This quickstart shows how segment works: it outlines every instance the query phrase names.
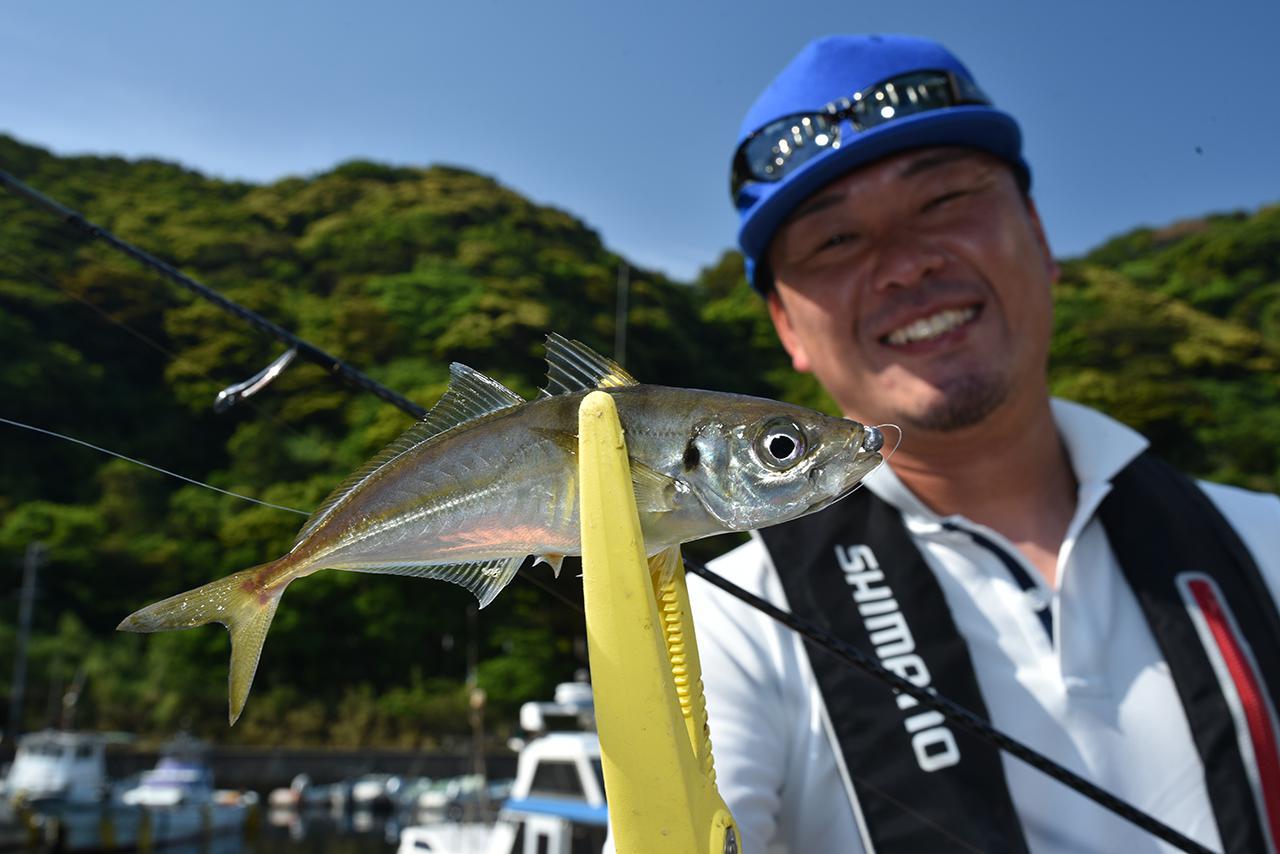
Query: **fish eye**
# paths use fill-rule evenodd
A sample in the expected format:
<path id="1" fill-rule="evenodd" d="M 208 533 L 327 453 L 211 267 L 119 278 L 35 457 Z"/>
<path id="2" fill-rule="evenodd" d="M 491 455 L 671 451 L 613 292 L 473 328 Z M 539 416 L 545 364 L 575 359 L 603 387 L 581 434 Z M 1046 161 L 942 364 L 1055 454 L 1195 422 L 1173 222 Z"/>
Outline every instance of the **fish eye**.
<path id="1" fill-rule="evenodd" d="M 794 465 L 805 455 L 807 448 L 805 435 L 798 425 L 787 419 L 776 419 L 766 422 L 755 441 L 755 454 L 765 466 L 777 470 L 784 470 Z"/>

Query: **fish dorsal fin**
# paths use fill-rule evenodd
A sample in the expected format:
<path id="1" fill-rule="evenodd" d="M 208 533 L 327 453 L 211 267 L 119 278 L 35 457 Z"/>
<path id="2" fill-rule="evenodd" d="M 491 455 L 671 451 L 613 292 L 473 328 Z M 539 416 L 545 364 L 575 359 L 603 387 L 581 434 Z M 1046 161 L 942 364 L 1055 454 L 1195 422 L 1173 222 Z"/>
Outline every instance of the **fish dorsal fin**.
<path id="1" fill-rule="evenodd" d="M 615 362 L 598 354 L 580 342 L 568 339 L 555 333 L 547 335 L 546 352 L 548 368 L 546 385 L 542 392 L 544 396 L 552 396 L 589 389 L 618 387 L 638 384 L 636 380 L 623 368 Z"/>
<path id="2" fill-rule="evenodd" d="M 500 383 L 460 363 L 450 365 L 451 378 L 446 392 L 421 421 L 414 425 L 341 483 L 312 515 L 296 537 L 295 546 L 317 529 L 345 499 L 377 472 L 422 443 L 472 420 L 525 402 L 523 398 Z"/>
<path id="3" fill-rule="evenodd" d="M 455 362 L 450 365 L 451 381 L 445 393 L 436 404 L 410 432 L 420 429 L 431 432 L 425 438 L 442 433 L 475 419 L 526 402 L 521 396 L 495 380 L 465 365 Z"/>

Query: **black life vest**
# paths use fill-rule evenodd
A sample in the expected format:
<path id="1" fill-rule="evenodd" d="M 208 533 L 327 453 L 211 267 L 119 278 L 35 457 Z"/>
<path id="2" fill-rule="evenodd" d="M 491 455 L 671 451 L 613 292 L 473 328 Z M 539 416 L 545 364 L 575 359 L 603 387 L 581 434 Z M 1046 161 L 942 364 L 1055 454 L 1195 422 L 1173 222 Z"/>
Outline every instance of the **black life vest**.
<path id="1" fill-rule="evenodd" d="M 1253 559 L 1225 519 L 1194 482 L 1147 452 L 1119 473 L 1098 511 L 1109 541 L 1171 671 L 1205 769 L 1206 786 L 1226 852 L 1267 852 L 1280 837 L 1280 786 L 1274 713 L 1280 692 L 1280 615 Z M 836 658 L 809 645 L 808 653 L 876 854 L 927 851 L 1027 852 L 1025 837 L 1007 787 L 999 751 Z M 794 613 L 873 655 L 904 677 L 932 689 L 989 720 L 966 642 L 958 632 L 938 583 L 894 508 L 865 489 L 826 510 L 761 532 Z"/>

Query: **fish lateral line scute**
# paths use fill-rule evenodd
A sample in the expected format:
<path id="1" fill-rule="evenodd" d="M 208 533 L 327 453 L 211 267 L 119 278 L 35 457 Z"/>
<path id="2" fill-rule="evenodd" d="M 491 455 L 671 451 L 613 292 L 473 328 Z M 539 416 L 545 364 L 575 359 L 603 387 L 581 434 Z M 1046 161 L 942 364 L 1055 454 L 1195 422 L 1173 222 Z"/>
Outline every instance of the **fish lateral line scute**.
<path id="1" fill-rule="evenodd" d="M 778 524 L 824 507 L 848 493 L 882 461 L 875 433 L 856 422 L 776 401 L 727 393 L 640 384 L 619 365 L 575 341 L 551 333 L 547 339 L 547 380 L 540 397 L 528 401 L 481 373 L 455 362 L 447 390 L 425 417 L 345 479 L 304 524 L 292 548 L 279 559 L 231 575 L 142 608 L 120 623 L 121 631 L 154 632 L 221 622 L 230 633 L 229 718 L 232 724 L 242 713 L 274 613 L 289 583 L 325 568 L 449 581 L 469 589 L 484 607 L 506 587 L 528 555 L 558 571 L 565 556 L 580 556 L 577 468 L 577 414 L 583 396 L 599 388 L 612 396 L 624 430 L 646 554 L 652 555 L 690 540 Z M 779 426 L 802 440 L 803 450 L 769 441 Z"/>

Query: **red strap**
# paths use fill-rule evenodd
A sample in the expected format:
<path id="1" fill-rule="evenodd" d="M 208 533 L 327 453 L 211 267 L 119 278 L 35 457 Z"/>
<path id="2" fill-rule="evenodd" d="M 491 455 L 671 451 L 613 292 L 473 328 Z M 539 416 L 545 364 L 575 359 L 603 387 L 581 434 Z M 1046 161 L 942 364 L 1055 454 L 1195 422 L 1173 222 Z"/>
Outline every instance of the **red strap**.
<path id="1" fill-rule="evenodd" d="M 1265 813 L 1264 819 L 1268 824 L 1272 841 L 1280 840 L 1280 752 L 1266 697 L 1260 686 L 1260 681 L 1230 619 L 1224 610 L 1212 585 L 1205 580 L 1190 580 L 1187 585 L 1195 599 L 1219 649 L 1240 700 L 1252 745 Z"/>

